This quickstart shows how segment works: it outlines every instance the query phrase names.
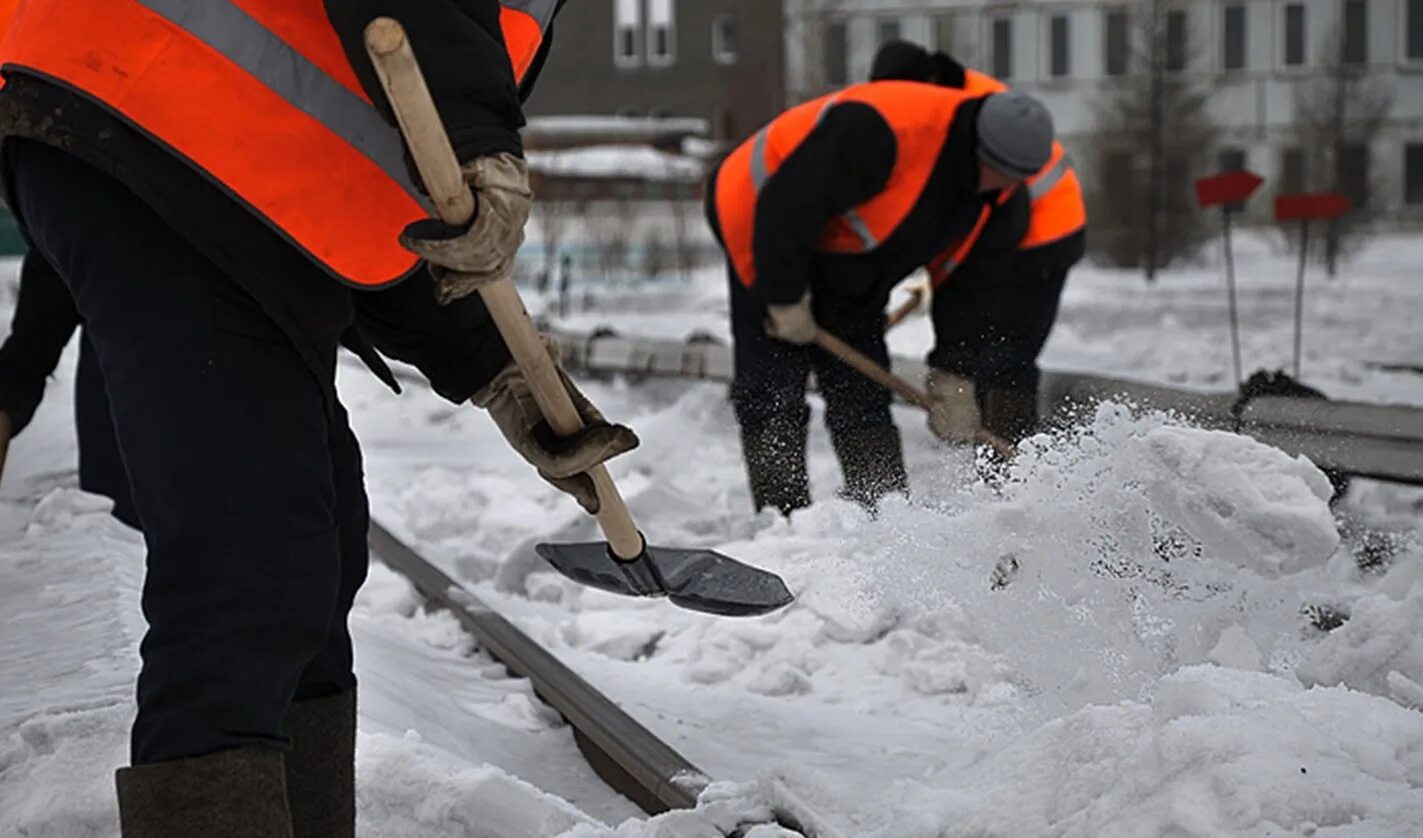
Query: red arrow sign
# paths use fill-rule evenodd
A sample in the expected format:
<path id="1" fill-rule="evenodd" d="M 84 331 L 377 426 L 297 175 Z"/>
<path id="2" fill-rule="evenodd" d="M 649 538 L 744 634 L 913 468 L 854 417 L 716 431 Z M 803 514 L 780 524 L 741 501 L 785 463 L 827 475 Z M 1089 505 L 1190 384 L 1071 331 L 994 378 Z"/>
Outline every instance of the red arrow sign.
<path id="1" fill-rule="evenodd" d="M 1306 193 L 1300 194 L 1278 196 L 1275 200 L 1275 217 L 1276 221 L 1331 219 L 1337 218 L 1348 212 L 1352 206 L 1348 197 L 1335 193 Z"/>
<path id="2" fill-rule="evenodd" d="M 1195 184 L 1198 203 L 1202 208 L 1226 204 L 1240 204 L 1250 197 L 1264 181 L 1261 177 L 1247 170 L 1238 170 L 1209 177 L 1198 179 Z"/>

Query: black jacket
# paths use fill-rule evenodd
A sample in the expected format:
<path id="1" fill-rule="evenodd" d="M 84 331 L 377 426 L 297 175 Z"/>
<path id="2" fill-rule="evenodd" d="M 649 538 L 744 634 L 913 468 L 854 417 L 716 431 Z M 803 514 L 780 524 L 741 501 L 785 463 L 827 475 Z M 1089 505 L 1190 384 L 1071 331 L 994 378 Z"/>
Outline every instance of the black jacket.
<path id="1" fill-rule="evenodd" d="M 834 106 L 765 183 L 757 199 L 754 234 L 757 277 L 754 289 L 767 304 L 785 304 L 797 301 L 809 286 L 815 298 L 833 298 L 836 308 L 882 311 L 895 284 L 929 262 L 953 242 L 970 232 L 984 207 L 997 199 L 998 192 L 979 194 L 976 126 L 979 99 L 961 105 L 921 197 L 892 234 L 875 249 L 864 254 L 833 254 L 815 250 L 826 222 L 883 191 L 896 162 L 897 144 L 890 126 L 876 109 L 864 103 L 846 102 Z M 978 247 L 986 249 L 1021 238 L 1027 224 L 1026 197 L 1015 193 L 1006 212 L 996 212 Z"/>
<path id="2" fill-rule="evenodd" d="M 0 136 L 23 136 L 60 147 L 127 185 L 170 225 L 254 297 L 286 334 L 325 387 L 331 385 L 337 343 L 354 321 L 380 350 L 420 368 L 446 397 L 461 402 L 494 376 L 509 360 L 508 353 L 477 296 L 442 310 L 416 289 L 430 290 L 432 281 L 423 270 L 396 288 L 375 292 L 351 291 L 309 260 L 197 170 L 159 146 L 137 128 L 94 101 L 49 79 L 11 71 L 0 94 Z M 325 0 L 326 10 L 371 100 L 385 102 L 360 39 L 367 21 L 384 14 L 396 15 L 405 26 L 450 137 L 462 159 L 498 151 L 521 152 L 522 101 L 501 37 L 498 0 Z M 534 78 L 531 72 L 522 89 L 527 94 Z"/>

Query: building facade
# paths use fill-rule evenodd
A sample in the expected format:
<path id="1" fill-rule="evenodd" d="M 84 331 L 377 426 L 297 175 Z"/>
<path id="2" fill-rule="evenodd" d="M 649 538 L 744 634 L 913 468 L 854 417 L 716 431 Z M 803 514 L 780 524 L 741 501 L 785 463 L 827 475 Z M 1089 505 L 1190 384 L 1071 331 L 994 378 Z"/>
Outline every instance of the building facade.
<path id="1" fill-rule="evenodd" d="M 1357 181 L 1352 187 L 1368 212 L 1388 220 L 1423 222 L 1423 0 L 1183 0 L 1161 3 L 1167 60 L 1209 89 L 1211 118 L 1221 129 L 1216 158 L 1221 169 L 1246 167 L 1268 178 L 1267 193 L 1324 188 L 1320 177 L 1301 173 L 1310 133 L 1302 130 L 1297 104 L 1343 63 L 1369 89 L 1387 100 L 1386 112 L 1366 143 L 1340 156 Z M 1072 0 L 1033 2 L 986 2 L 982 0 L 786 0 L 787 98 L 798 102 L 865 77 L 879 43 L 898 37 L 943 50 L 1042 99 L 1052 110 L 1064 143 L 1083 167 L 1103 93 L 1141 68 L 1134 17 L 1152 6 L 1150 0 Z M 1255 201 L 1254 212 L 1268 211 L 1266 201 Z"/>
<path id="2" fill-rule="evenodd" d="M 575 0 L 565 5 L 554 26 L 554 46 L 526 111 L 532 116 L 584 115 L 669 118 L 676 117 L 704 119 L 712 139 L 733 140 L 747 134 L 779 112 L 784 106 L 783 19 L 779 0 Z"/>

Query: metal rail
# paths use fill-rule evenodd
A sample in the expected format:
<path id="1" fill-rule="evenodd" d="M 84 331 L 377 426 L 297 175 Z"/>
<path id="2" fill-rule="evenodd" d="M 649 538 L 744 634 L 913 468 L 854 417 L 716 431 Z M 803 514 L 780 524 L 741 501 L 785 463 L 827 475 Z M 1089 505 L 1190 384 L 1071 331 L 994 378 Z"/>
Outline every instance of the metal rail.
<path id="1" fill-rule="evenodd" d="M 443 572 L 413 551 L 379 523 L 372 521 L 368 539 L 373 554 L 412 582 L 429 603 L 451 612 L 485 650 L 519 676 L 530 679 L 537 694 L 567 720 L 575 732 L 577 744 L 599 776 L 610 786 L 651 814 L 695 805 L 698 793 L 710 782 L 707 776 L 528 636 Z"/>
<path id="2" fill-rule="evenodd" d="M 695 806 L 699 793 L 711 782 L 709 777 L 509 621 L 410 548 L 379 523 L 371 521 L 368 540 L 373 555 L 409 580 L 429 604 L 451 612 L 483 649 L 517 675 L 529 679 L 538 695 L 570 723 L 577 746 L 601 780 L 650 814 Z M 822 824 L 810 809 L 786 788 L 775 788 L 777 824 L 799 832 L 807 838 L 840 838 L 830 827 Z"/>
<path id="3" fill-rule="evenodd" d="M 1353 475 L 1423 486 L 1423 410 L 1416 407 L 1278 397 L 1259 397 L 1248 402 L 1241 414 L 1240 431 L 1292 454 L 1308 456 L 1316 465 Z M 598 373 L 692 378 L 729 382 L 733 374 L 732 350 L 711 340 L 690 341 L 626 339 L 604 330 L 590 334 L 551 332 L 562 346 L 563 362 L 570 370 Z M 1044 415 L 1060 414 L 1106 399 L 1124 399 L 1140 405 L 1177 411 L 1208 427 L 1233 429 L 1236 394 L 1197 392 L 1102 376 L 1045 370 L 1038 401 Z M 892 368 L 912 381 L 928 372 L 923 362 L 895 357 Z"/>

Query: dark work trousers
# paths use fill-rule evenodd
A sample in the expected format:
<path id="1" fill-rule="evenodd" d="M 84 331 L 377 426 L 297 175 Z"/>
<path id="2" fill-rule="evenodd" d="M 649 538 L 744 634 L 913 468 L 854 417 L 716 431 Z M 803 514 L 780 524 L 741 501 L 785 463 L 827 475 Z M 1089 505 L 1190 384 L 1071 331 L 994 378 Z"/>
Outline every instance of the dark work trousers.
<path id="1" fill-rule="evenodd" d="M 1035 269 L 1016 271 L 1011 278 L 963 270 L 954 273 L 944 284 L 934 290 L 933 311 L 937 344 L 930 357 L 931 365 L 973 379 L 987 429 L 1016 441 L 1029 433 L 1036 422 L 1035 402 L 1041 375 L 1037 361 L 1054 324 L 1068 272 L 1066 268 Z"/>
<path id="2" fill-rule="evenodd" d="M 334 694 L 354 687 L 347 613 L 366 572 L 367 509 L 359 451 L 343 411 L 273 321 L 243 291 L 123 186 L 64 152 L 22 140 L 6 140 L 3 169 L 10 201 L 30 242 L 53 264 L 72 292 L 102 372 L 118 442 L 147 546 L 147 572 L 141 601 L 149 629 L 143 640 L 131 756 L 137 765 L 255 744 L 286 748 L 280 720 L 291 700 Z"/>
<path id="3" fill-rule="evenodd" d="M 142 529 L 133 504 L 128 475 L 121 456 L 98 357 L 88 336 L 80 331 L 80 352 L 76 373 L 74 399 L 75 423 L 78 448 L 78 475 L 80 489 L 110 498 L 114 501 L 113 516 L 122 522 L 137 529 Z"/>
<path id="4" fill-rule="evenodd" d="M 815 346 L 798 346 L 770 338 L 765 332 L 767 309 L 740 281 L 729 266 L 731 323 L 735 347 L 732 396 L 756 509 L 775 507 L 785 514 L 811 504 L 806 461 L 809 410 L 805 399 L 809 375 L 813 370 L 826 404 L 826 423 L 845 479 L 842 495 L 871 509 L 888 492 L 908 492 L 900 437 L 890 412 L 890 393 Z M 857 312 L 827 310 L 817 301 L 816 318 L 825 328 L 881 364 L 889 364 L 882 309 Z"/>

